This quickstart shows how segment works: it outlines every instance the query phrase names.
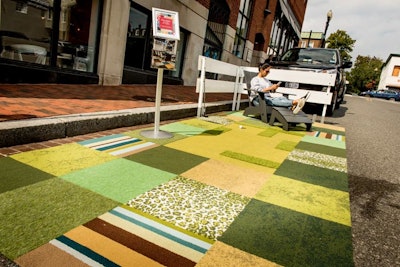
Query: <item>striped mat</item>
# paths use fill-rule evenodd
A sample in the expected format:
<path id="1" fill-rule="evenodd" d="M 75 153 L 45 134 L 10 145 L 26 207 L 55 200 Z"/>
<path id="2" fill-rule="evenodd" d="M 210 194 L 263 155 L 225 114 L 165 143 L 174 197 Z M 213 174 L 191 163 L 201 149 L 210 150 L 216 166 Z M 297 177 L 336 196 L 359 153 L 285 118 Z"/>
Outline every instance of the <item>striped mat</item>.
<path id="1" fill-rule="evenodd" d="M 99 151 L 103 151 L 115 156 L 124 157 L 141 151 L 156 146 L 156 144 L 152 142 L 147 142 L 140 139 L 118 134 L 114 135 L 108 136 L 107 137 L 99 138 L 93 140 L 89 140 L 80 142 L 80 144 L 86 147 L 94 149 Z"/>
<path id="2" fill-rule="evenodd" d="M 211 241 L 183 231 L 164 222 L 148 216 L 141 214 L 137 211 L 122 206 L 116 208 L 81 226 L 51 241 L 50 244 L 68 254 L 72 255 L 83 262 L 91 266 L 128 266 L 134 262 L 142 266 L 148 266 L 161 264 L 168 266 L 194 266 L 204 255 L 211 246 Z"/>

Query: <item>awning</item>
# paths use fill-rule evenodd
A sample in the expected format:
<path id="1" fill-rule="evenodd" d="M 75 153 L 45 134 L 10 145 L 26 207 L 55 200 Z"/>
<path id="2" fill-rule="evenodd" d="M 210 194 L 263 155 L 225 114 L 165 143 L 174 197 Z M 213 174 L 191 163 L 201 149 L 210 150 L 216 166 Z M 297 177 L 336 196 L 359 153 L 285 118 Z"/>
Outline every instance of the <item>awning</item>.
<path id="1" fill-rule="evenodd" d="M 299 23 L 293 13 L 287 2 L 287 0 L 280 0 L 280 4 L 282 11 L 284 15 L 287 19 L 298 37 L 301 39 L 301 28 Z"/>

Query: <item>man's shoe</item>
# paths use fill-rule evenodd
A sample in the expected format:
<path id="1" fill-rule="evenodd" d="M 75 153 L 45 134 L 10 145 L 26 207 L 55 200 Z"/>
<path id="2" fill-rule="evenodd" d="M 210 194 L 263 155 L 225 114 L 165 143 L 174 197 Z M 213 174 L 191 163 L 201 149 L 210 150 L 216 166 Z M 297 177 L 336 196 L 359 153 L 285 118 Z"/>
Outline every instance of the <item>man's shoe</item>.
<path id="1" fill-rule="evenodd" d="M 301 110 L 304 106 L 306 101 L 305 98 L 302 98 L 298 100 L 298 102 L 293 111 L 293 114 L 298 114 L 299 110 L 300 112 Z"/>

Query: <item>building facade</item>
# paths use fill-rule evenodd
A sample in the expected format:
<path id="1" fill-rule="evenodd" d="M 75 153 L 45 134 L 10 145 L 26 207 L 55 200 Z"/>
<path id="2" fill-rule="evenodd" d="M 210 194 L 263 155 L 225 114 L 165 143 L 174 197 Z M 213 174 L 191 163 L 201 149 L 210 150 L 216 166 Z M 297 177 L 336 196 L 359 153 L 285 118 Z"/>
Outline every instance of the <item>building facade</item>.
<path id="1" fill-rule="evenodd" d="M 324 34 L 321 32 L 315 32 L 309 31 L 311 32 L 302 32 L 301 35 L 301 40 L 299 43 L 299 47 L 304 48 L 318 48 L 322 47 L 323 43 Z M 326 43 L 325 47 L 329 44 L 327 43 Z"/>
<path id="2" fill-rule="evenodd" d="M 389 89 L 400 90 L 400 54 L 390 54 L 388 58 L 382 67 L 382 68 L 378 89 Z"/>
<path id="3" fill-rule="evenodd" d="M 256 66 L 271 56 L 278 56 L 288 49 L 297 46 L 301 37 L 301 32 L 307 1 L 285 0 L 157 0 L 151 1 L 137 0 L 0 0 L 0 83 L 93 83 L 107 85 L 132 84 L 156 84 L 157 70 L 151 67 L 153 45 L 154 39 L 152 35 L 152 7 L 178 12 L 179 16 L 179 40 L 176 48 L 175 69 L 164 71 L 164 83 L 173 84 L 195 85 L 198 75 L 197 67 L 199 54 L 234 64 L 248 66 Z"/>

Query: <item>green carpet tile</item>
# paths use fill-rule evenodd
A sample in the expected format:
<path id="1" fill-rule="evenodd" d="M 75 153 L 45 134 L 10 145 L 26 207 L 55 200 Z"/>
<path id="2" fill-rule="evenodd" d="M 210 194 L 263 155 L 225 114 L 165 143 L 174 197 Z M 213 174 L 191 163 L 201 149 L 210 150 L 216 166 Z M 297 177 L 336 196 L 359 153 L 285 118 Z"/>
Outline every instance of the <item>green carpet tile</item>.
<path id="1" fill-rule="evenodd" d="M 52 178 L 54 176 L 42 171 L 17 161 L 11 158 L 0 158 L 0 193 L 19 188 L 19 187 L 28 186 L 32 184 Z"/>
<path id="2" fill-rule="evenodd" d="M 353 266 L 352 259 L 352 255 L 351 228 L 335 223 L 310 216 L 256 200 L 252 200 L 240 214 L 227 230 L 218 240 L 234 247 L 285 266 Z"/>
<path id="3" fill-rule="evenodd" d="M 297 144 L 296 149 L 305 150 L 323 154 L 325 154 L 340 157 L 346 158 L 346 150 L 341 148 L 337 148 L 328 146 L 320 145 L 307 142 L 301 142 Z"/>
<path id="4" fill-rule="evenodd" d="M 206 158 L 163 146 L 161 146 L 132 155 L 125 157 L 127 159 L 162 170 L 166 171 L 171 173 L 180 174 L 186 171 L 207 160 Z"/>
<path id="5" fill-rule="evenodd" d="M 315 137 L 307 135 L 303 137 L 302 141 L 322 145 L 329 147 L 333 147 L 343 149 L 345 149 L 345 142 L 341 141 L 335 140 L 319 137 Z"/>
<path id="6" fill-rule="evenodd" d="M 61 176 L 61 178 L 100 194 L 121 203 L 126 203 L 129 199 L 147 191 L 160 184 L 168 181 L 177 175 L 170 173 L 141 164 L 125 159 L 117 159 L 108 162 Z"/>
<path id="7" fill-rule="evenodd" d="M 290 178 L 306 182 L 313 184 L 324 186 L 330 188 L 344 191 L 348 192 L 348 178 L 346 173 L 315 166 L 305 164 L 289 160 L 285 160 L 279 167 L 274 174 L 281 176 Z"/>
<path id="8" fill-rule="evenodd" d="M 0 247 L 3 254 L 12 259 L 26 253 L 32 249 L 47 242 L 53 238 L 97 216 L 116 206 L 118 203 L 93 192 L 57 178 L 53 178 L 11 191 L 0 194 L 0 212 L 1 216 L 0 225 Z"/>

